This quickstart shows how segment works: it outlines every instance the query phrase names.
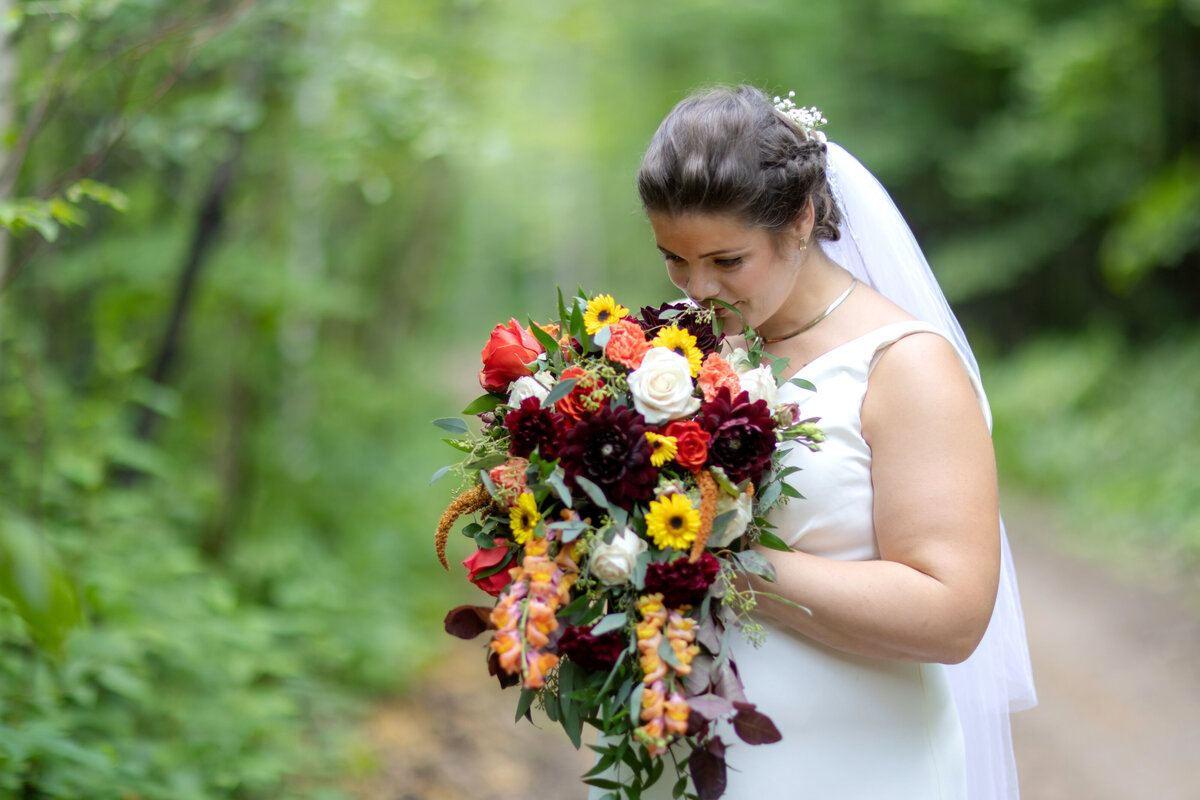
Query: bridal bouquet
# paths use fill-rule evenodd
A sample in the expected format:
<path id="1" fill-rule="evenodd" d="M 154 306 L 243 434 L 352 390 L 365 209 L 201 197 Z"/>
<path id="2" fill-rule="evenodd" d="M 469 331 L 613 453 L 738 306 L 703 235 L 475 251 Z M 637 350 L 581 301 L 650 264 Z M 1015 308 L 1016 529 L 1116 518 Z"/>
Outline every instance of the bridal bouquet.
<path id="1" fill-rule="evenodd" d="M 787 550 L 764 517 L 773 506 L 800 495 L 785 480 L 792 468 L 781 468 L 779 443 L 792 442 L 817 450 L 822 436 L 813 419 L 801 420 L 797 404 L 779 401 L 778 376 L 785 366 L 753 346 L 722 356 L 720 326 L 710 309 L 670 304 L 634 315 L 607 295 L 563 299 L 560 291 L 557 321 L 524 326 L 514 319 L 495 327 L 482 354 L 481 383 L 486 392 L 461 413 L 479 418 L 477 430 L 458 417 L 436 420 L 463 458 L 434 475 L 456 474 L 464 488 L 443 514 L 436 535 L 437 554 L 444 568 L 447 535 L 459 517 L 472 512 L 476 519 L 462 529 L 478 549 L 463 562 L 473 583 L 497 599 L 491 606 L 459 606 L 446 615 L 446 631 L 466 639 L 487 634 L 488 669 L 503 687 L 520 686 L 517 719 L 537 704 L 580 747 L 584 723 L 600 730 L 597 764 L 583 779 L 619 798 L 633 798 L 663 775 L 665 757 L 676 759 L 674 797 L 719 798 L 725 787 L 724 746 L 713 723 L 728 718 L 734 731 L 751 745 L 778 741 L 779 731 L 746 698 L 728 647 L 727 632 L 738 626 L 753 640 L 763 632 L 750 616 L 756 596 L 740 578 L 748 573 L 774 579 L 771 565 L 751 544 Z"/>

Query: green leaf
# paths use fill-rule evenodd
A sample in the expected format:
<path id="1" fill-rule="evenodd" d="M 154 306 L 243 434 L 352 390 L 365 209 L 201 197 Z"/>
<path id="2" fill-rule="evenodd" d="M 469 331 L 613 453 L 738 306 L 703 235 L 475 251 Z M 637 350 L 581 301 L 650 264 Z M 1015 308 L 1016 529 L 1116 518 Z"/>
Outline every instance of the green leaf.
<path id="1" fill-rule="evenodd" d="M 431 485 L 435 483 L 447 474 L 452 469 L 454 465 L 447 465 L 437 470 L 431 477 L 429 481 Z"/>
<path id="2" fill-rule="evenodd" d="M 754 550 L 745 550 L 734 554 L 741 567 L 749 573 L 761 576 L 765 579 L 774 582 L 776 578 L 773 565 L 760 553 Z"/>
<path id="3" fill-rule="evenodd" d="M 758 535 L 757 543 L 770 549 L 786 552 L 790 552 L 792 549 L 787 543 L 778 536 L 770 531 L 766 530 L 761 530 Z"/>
<path id="4" fill-rule="evenodd" d="M 13 516 L 0 517 L 0 596 L 8 599 L 29 628 L 34 640 L 51 653 L 58 654 L 68 632 L 80 623 L 81 614 L 75 592 L 49 544 L 21 519 Z"/>
<path id="5" fill-rule="evenodd" d="M 519 721 L 528 711 L 536 695 L 536 691 L 531 689 L 522 689 L 520 697 L 517 706 L 514 722 Z"/>
<path id="6" fill-rule="evenodd" d="M 771 364 L 771 371 L 774 378 L 778 381 L 779 378 L 787 368 L 791 360 L 781 357 L 774 358 Z"/>
<path id="7" fill-rule="evenodd" d="M 794 385 L 800 388 L 815 392 L 817 390 L 815 384 L 808 380 L 798 377 L 794 377 L 785 382 Z"/>
<path id="8" fill-rule="evenodd" d="M 495 453 L 470 462 L 465 466 L 469 469 L 473 469 L 488 470 L 496 466 L 506 463 L 508 458 L 505 454 L 499 453 Z"/>
<path id="9" fill-rule="evenodd" d="M 607 615 L 590 630 L 591 635 L 596 636 L 615 630 L 622 628 L 627 624 L 627 614 L 624 612 L 617 612 Z"/>
<path id="10" fill-rule="evenodd" d="M 609 504 L 602 490 L 594 482 L 581 475 L 574 478 L 577 484 L 588 496 L 596 505 L 604 509 L 609 509 Z"/>
<path id="11" fill-rule="evenodd" d="M 557 401 L 568 395 L 577 383 L 577 379 L 573 378 L 569 378 L 556 384 L 542 401 L 541 408 L 547 408 L 552 407 Z"/>
<path id="12" fill-rule="evenodd" d="M 781 492 L 788 497 L 799 499 L 804 499 L 804 496 L 791 484 L 785 481 L 780 481 Z"/>
<path id="13" fill-rule="evenodd" d="M 556 469 L 548 476 L 545 481 L 555 492 L 565 507 L 570 508 L 572 505 L 572 496 L 563 478 L 563 473 L 561 469 Z"/>
<path id="14" fill-rule="evenodd" d="M 455 434 L 465 435 L 470 433 L 470 429 L 464 420 L 456 417 L 442 418 L 433 420 L 433 424 L 443 429 Z"/>
<path id="15" fill-rule="evenodd" d="M 460 413 L 466 416 L 476 415 L 492 411 L 504 403 L 505 399 L 489 393 L 479 396 L 465 407 Z"/>
<path id="16" fill-rule="evenodd" d="M 535 338 L 549 355 L 558 352 L 560 348 L 556 340 L 550 334 L 543 330 L 531 319 L 529 321 L 529 329 Z"/>

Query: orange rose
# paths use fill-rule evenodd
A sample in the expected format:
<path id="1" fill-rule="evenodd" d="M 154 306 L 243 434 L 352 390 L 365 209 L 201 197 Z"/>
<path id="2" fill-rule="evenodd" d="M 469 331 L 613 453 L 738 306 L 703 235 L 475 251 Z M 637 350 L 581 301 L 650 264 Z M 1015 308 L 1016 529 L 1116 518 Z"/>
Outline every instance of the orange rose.
<path id="1" fill-rule="evenodd" d="M 643 330 L 636 322 L 628 319 L 623 319 L 609 326 L 611 333 L 609 341 L 605 349 L 606 356 L 611 360 L 633 369 L 640 367 L 643 357 L 650 347 Z"/>
<path id="2" fill-rule="evenodd" d="M 707 462 L 708 446 L 711 438 L 709 433 L 702 428 L 699 423 L 692 420 L 670 422 L 662 431 L 663 435 L 675 437 L 677 445 L 675 461 L 685 468 L 696 473 Z"/>
<path id="3" fill-rule="evenodd" d="M 479 373 L 479 379 L 483 388 L 490 392 L 504 392 L 513 380 L 533 372 L 527 365 L 544 351 L 537 339 L 514 319 L 510 319 L 508 325 L 497 325 L 493 330 L 487 344 L 481 353 L 483 368 Z"/>
<path id="4" fill-rule="evenodd" d="M 579 421 L 584 415 L 596 412 L 604 398 L 603 382 L 580 367 L 572 366 L 563 371 L 559 380 L 576 379 L 576 383 L 568 395 L 557 401 L 554 408 L 574 422 Z"/>
<path id="5" fill-rule="evenodd" d="M 697 383 L 701 389 L 706 402 L 712 402 L 720 388 L 727 387 L 730 391 L 730 396 L 737 396 L 741 391 L 740 381 L 729 362 L 716 353 L 710 353 L 704 362 L 697 378 Z"/>

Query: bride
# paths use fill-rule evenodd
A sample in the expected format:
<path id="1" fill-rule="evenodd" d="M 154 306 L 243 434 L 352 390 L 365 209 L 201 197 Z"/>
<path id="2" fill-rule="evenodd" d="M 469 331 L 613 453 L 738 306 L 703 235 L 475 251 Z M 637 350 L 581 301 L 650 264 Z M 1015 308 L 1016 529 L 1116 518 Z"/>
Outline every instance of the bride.
<path id="1" fill-rule="evenodd" d="M 728 798 L 950 799 L 1014 798 L 1018 795 L 1007 714 L 1035 702 L 1016 583 L 999 514 L 989 412 L 971 351 L 907 226 L 881 186 L 854 158 L 814 129 L 820 114 L 748 87 L 707 91 L 680 102 L 657 130 L 638 172 L 639 191 L 671 280 L 697 304 L 715 306 L 729 328 L 752 327 L 775 356 L 789 359 L 789 372 L 816 385 L 815 393 L 786 385 L 805 416 L 818 416 L 827 440 L 818 454 L 799 446 L 788 454 L 789 463 L 804 468 L 791 479 L 802 495 L 771 520 L 793 552 L 764 551 L 777 571 L 778 583 L 751 585 L 791 602 L 760 600 L 759 610 L 769 633 L 760 649 L 740 643 L 734 653 L 750 699 L 778 725 L 783 740 L 755 748 L 739 742 L 728 751 Z M 668 797 L 672 780 L 663 779 L 649 794 Z"/>

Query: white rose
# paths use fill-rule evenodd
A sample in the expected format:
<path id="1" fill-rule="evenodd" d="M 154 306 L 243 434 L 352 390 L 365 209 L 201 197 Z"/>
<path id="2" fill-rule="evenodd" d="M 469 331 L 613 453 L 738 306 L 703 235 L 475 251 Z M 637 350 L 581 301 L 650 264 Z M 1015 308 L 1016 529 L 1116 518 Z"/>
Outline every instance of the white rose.
<path id="1" fill-rule="evenodd" d="M 754 368 L 753 364 L 750 362 L 748 352 L 742 348 L 735 348 L 726 359 L 739 376 L 749 371 Z"/>
<path id="2" fill-rule="evenodd" d="M 765 400 L 768 406 L 773 409 L 778 403 L 778 399 L 776 381 L 769 365 L 764 365 L 740 374 L 739 378 L 742 390 L 748 393 L 750 402 L 754 402 L 760 399 Z"/>
<path id="3" fill-rule="evenodd" d="M 610 586 L 624 584 L 629 580 L 639 555 L 647 550 L 647 543 L 630 528 L 625 528 L 622 532 L 614 537 L 611 543 L 600 543 L 592 548 L 590 556 L 590 572 L 605 584 Z"/>
<path id="4" fill-rule="evenodd" d="M 665 347 L 653 347 L 645 354 L 641 366 L 629 374 L 628 382 L 636 410 L 641 413 L 649 424 L 658 424 L 690 415 L 700 408 L 700 400 L 692 396 L 693 386 L 688 359 Z"/>
<path id="5" fill-rule="evenodd" d="M 549 393 L 549 389 L 535 377 L 526 375 L 519 378 L 513 383 L 509 396 L 508 405 L 513 408 L 519 408 L 524 400 L 530 397 L 535 397 L 540 401 L 545 399 Z"/>

